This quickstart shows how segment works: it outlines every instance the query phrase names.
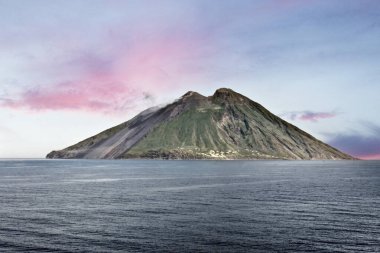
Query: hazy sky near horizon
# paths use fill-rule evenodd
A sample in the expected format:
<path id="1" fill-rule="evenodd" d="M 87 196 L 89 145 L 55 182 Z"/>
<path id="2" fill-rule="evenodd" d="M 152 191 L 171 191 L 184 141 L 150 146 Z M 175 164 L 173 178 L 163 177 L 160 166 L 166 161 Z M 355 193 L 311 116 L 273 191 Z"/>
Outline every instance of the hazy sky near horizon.
<path id="1" fill-rule="evenodd" d="M 217 88 L 228 87 L 260 103 L 272 112 L 324 141 L 360 158 L 380 158 L 380 16 L 380 0 L 242 0 L 77 0 L 73 1 L 61 0 L 0 0 L 0 158 L 21 158 L 44 157 L 49 151 L 64 148 L 114 125 L 125 121 L 147 107 L 169 103 L 191 89 L 205 95 L 211 95 Z"/>

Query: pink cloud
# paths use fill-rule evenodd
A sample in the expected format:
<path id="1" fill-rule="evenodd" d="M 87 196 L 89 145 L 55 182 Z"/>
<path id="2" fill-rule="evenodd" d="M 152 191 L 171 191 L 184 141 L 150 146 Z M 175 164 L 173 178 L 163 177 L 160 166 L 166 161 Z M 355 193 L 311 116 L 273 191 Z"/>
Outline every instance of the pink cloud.
<path id="1" fill-rule="evenodd" d="M 296 112 L 286 113 L 285 116 L 287 116 L 292 120 L 296 120 L 307 121 L 316 122 L 322 119 L 324 119 L 333 118 L 337 116 L 337 113 L 333 112 L 322 112 L 302 111 L 298 111 L 300 112 Z"/>
<path id="2" fill-rule="evenodd" d="M 150 34 L 137 34 L 132 38 L 126 38 L 121 34 L 111 36 L 103 42 L 104 46 L 96 45 L 97 50 L 84 49 L 86 50 L 65 48 L 58 62 L 46 62 L 41 66 L 32 66 L 35 71 L 43 71 L 58 81 L 37 86 L 33 86 L 13 95 L 14 99 L 8 99 L 0 102 L 0 106 L 16 109 L 47 110 L 82 110 L 98 112 L 109 112 L 127 109 L 145 99 L 147 94 L 154 94 L 160 92 L 169 92 L 181 85 L 181 80 L 184 75 L 191 80 L 191 65 L 198 57 L 202 55 L 201 46 L 206 37 L 186 35 L 174 28 L 170 31 Z"/>
<path id="3" fill-rule="evenodd" d="M 356 156 L 360 159 L 365 160 L 380 160 L 380 152 L 379 154 L 374 154 L 362 155 Z"/>
<path id="4" fill-rule="evenodd" d="M 23 92 L 18 99 L 12 100 L 5 100 L 2 105 L 16 109 L 22 108 L 26 108 L 34 110 L 56 110 L 69 109 L 93 111 L 108 111 L 119 110 L 123 108 L 123 103 L 132 96 L 136 98 L 143 97 L 143 94 L 139 94 L 135 91 L 122 84 L 112 83 L 91 83 L 84 81 L 77 83 L 70 82 L 51 85 L 47 88 L 37 87 Z"/>
<path id="5" fill-rule="evenodd" d="M 300 115 L 299 118 L 300 120 L 309 121 L 317 121 L 321 119 L 333 118 L 337 115 L 335 113 L 321 112 L 305 112 L 305 113 Z"/>

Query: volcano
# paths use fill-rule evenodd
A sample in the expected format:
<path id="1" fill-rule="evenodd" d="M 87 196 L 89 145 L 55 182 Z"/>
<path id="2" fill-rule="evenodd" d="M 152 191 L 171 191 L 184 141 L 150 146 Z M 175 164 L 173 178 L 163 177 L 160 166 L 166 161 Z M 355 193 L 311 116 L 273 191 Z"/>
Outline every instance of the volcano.
<path id="1" fill-rule="evenodd" d="M 207 97 L 192 91 L 188 92 L 174 102 L 164 107 L 154 107 L 147 109 L 128 121 L 104 131 L 62 150 L 50 152 L 46 158 L 85 159 L 273 159 L 296 160 L 335 160 L 356 159 L 342 152 L 315 138 L 311 135 L 273 114 L 261 105 L 238 93 L 226 88 L 222 88 L 215 91 L 213 95 Z"/>

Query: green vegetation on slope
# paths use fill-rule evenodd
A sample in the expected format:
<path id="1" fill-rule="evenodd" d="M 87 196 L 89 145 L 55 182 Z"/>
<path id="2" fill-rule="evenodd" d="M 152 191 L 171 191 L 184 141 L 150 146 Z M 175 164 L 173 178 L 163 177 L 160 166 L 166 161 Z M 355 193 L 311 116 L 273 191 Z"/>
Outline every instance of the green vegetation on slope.
<path id="1" fill-rule="evenodd" d="M 219 137 L 215 127 L 216 122 L 221 119 L 223 111 L 221 108 L 213 107 L 215 108 L 193 108 L 188 110 L 172 120 L 163 123 L 157 127 L 127 153 L 131 155 L 149 150 L 164 150 L 168 151 L 178 149 L 195 149 L 201 151 L 228 149 L 228 147 L 224 140 Z"/>

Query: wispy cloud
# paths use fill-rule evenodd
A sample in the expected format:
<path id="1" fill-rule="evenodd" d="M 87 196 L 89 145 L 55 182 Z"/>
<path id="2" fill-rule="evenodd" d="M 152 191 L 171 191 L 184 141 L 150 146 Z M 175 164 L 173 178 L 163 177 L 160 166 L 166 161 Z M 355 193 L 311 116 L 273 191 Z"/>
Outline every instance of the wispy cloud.
<path id="1" fill-rule="evenodd" d="M 35 87 L 21 93 L 19 98 L 15 99 L 4 99 L 0 105 L 16 109 L 25 108 L 33 110 L 60 110 L 68 109 L 105 112 L 125 110 L 125 104 L 129 103 L 131 106 L 136 101 L 145 99 L 144 93 L 131 89 L 121 83 L 110 83 L 106 84 L 100 83 L 92 83 L 84 81 L 77 83 L 71 82 L 55 84 L 48 87 Z"/>
<path id="2" fill-rule="evenodd" d="M 281 115 L 282 116 L 286 117 L 292 120 L 308 121 L 315 122 L 325 119 L 337 117 L 335 116 L 339 115 L 335 112 L 325 112 L 305 111 L 295 111 L 293 112 L 288 112 Z"/>
<path id="3" fill-rule="evenodd" d="M 209 35 L 190 34 L 179 26 L 174 24 L 163 31 L 159 29 L 155 31 L 135 31 L 132 37 L 120 27 L 121 32 L 108 34 L 96 47 L 65 48 L 63 52 L 59 54 L 58 60 L 49 60 L 30 67 L 37 72 L 43 71 L 46 76 L 56 80 L 39 85 L 31 84 L 12 94 L 12 99 L 0 100 L 0 106 L 16 109 L 47 110 L 84 110 L 94 112 L 116 112 L 130 108 L 142 101 L 151 102 L 155 93 L 168 91 L 181 85 L 180 81 L 182 76 L 186 76 L 189 81 L 194 72 L 194 64 L 198 57 L 206 55 L 205 47 L 200 44 L 207 42 Z"/>

